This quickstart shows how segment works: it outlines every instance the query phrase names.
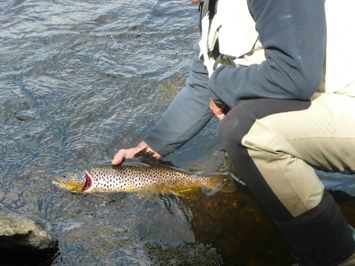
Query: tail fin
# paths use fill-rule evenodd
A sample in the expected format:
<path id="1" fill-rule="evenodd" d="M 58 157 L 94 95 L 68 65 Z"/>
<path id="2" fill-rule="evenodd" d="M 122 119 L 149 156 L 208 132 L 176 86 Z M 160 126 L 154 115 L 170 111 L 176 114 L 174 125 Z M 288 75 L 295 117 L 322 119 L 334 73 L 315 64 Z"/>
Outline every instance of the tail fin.
<path id="1" fill-rule="evenodd" d="M 231 179 L 230 176 L 224 174 L 216 173 L 216 174 L 208 176 L 206 182 L 204 183 L 204 187 L 209 190 L 207 194 L 209 196 L 211 196 L 215 194 L 221 190 Z"/>

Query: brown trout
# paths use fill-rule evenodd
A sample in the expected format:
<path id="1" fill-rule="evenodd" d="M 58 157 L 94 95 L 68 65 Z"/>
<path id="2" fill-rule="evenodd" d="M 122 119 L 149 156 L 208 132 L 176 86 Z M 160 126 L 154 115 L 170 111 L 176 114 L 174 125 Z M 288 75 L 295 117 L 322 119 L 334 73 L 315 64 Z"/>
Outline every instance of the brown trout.
<path id="1" fill-rule="evenodd" d="M 64 176 L 59 177 L 55 177 L 53 183 L 57 186 L 65 190 L 75 193 L 90 193 L 113 192 L 157 192 L 172 191 L 177 193 L 195 188 L 205 188 L 213 190 L 221 186 L 226 179 L 224 175 L 219 175 L 203 176 L 169 167 L 161 166 L 133 165 L 129 165 L 115 166 L 108 165 L 104 166 L 93 166 L 88 168 L 82 173 L 70 173 Z"/>

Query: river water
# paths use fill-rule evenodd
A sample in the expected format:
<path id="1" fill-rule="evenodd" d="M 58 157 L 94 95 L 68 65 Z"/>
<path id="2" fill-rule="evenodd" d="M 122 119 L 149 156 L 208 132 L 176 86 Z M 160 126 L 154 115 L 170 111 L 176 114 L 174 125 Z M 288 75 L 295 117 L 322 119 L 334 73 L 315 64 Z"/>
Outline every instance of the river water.
<path id="1" fill-rule="evenodd" d="M 58 1 L 52 0 L 0 1 L 0 156 L 0 203 L 8 208 L 38 221 L 59 240 L 60 251 L 53 261 L 53 265 L 168 265 L 187 265 L 219 265 L 222 259 L 226 265 L 285 265 L 292 261 L 284 244 L 269 222 L 244 190 L 237 186 L 212 196 L 197 192 L 185 198 L 172 195 L 150 195 L 120 194 L 80 196 L 61 191 L 51 185 L 51 176 L 101 162 L 108 162 L 117 149 L 135 144 L 156 120 L 183 85 L 189 69 L 192 47 L 199 37 L 197 7 L 186 0 L 139 0 L 135 1 L 85 0 Z M 167 159 L 182 168 L 196 170 L 220 168 L 223 160 L 215 134 L 216 120 L 213 120 L 199 135 Z M 339 181 L 329 183 L 339 187 Z"/>

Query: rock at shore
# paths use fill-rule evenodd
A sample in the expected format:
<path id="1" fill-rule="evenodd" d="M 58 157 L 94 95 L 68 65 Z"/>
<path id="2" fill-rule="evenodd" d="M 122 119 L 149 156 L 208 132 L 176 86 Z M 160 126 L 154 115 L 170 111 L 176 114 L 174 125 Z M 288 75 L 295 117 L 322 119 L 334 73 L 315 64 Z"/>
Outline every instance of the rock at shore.
<path id="1" fill-rule="evenodd" d="M 34 221 L 8 210 L 2 206 L 0 206 L 0 253 L 2 257 L 5 256 L 7 261 L 17 261 L 25 260 L 30 266 L 32 263 L 38 262 L 49 261 L 57 251 L 57 242 L 48 232 L 41 228 L 41 226 Z"/>

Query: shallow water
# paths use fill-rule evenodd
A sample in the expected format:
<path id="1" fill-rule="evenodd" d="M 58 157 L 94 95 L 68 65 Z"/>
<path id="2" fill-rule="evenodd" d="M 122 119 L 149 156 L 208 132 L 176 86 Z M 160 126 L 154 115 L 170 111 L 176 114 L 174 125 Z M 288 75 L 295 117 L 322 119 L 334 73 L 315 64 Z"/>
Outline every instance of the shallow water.
<path id="1" fill-rule="evenodd" d="M 198 38 L 198 16 L 197 7 L 184 0 L 108 1 L 62 1 L 17 0 L 0 2 L 0 124 L 0 203 L 8 208 L 33 218 L 43 224 L 59 241 L 60 252 L 52 264 L 59 265 L 136 265 L 163 264 L 164 258 L 157 256 L 158 244 L 163 250 L 186 251 L 186 247 L 196 255 L 196 263 L 209 252 L 211 265 L 218 264 L 220 253 L 227 265 L 237 263 L 251 265 L 270 263 L 283 265 L 291 261 L 287 249 L 271 225 L 243 189 L 221 192 L 213 196 L 197 191 L 186 198 L 169 195 L 147 195 L 143 197 L 135 194 L 75 195 L 58 190 L 51 183 L 51 177 L 60 173 L 78 169 L 88 165 L 109 161 L 117 149 L 135 144 L 149 127 L 155 122 L 183 84 L 189 69 L 192 47 Z M 215 136 L 216 121 L 212 120 L 204 131 L 168 159 L 180 167 L 198 171 L 203 169 L 216 170 L 224 159 L 218 154 L 218 143 Z M 255 227 L 260 229 L 255 235 Z"/>

